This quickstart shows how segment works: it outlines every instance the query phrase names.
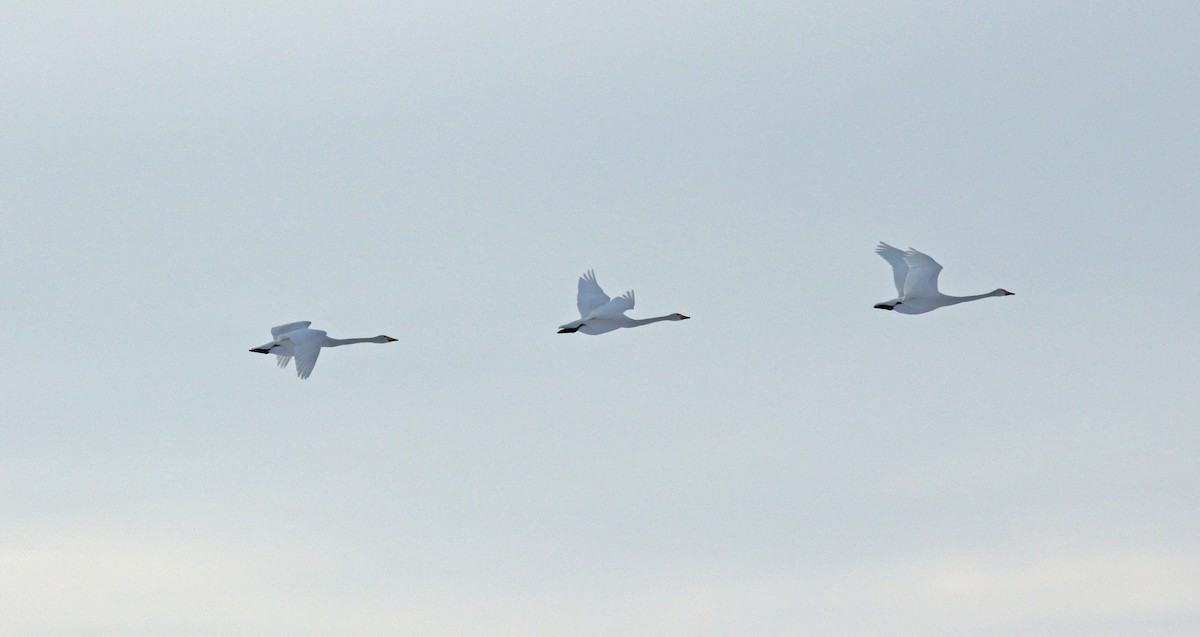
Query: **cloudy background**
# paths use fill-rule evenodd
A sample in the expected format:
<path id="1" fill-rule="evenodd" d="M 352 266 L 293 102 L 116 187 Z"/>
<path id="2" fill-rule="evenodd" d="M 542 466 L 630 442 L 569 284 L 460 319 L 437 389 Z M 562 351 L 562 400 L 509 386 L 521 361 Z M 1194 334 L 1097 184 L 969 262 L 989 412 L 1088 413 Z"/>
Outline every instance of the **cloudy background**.
<path id="1" fill-rule="evenodd" d="M 506 635 L 1183 636 L 1200 626 L 1200 480 L 1197 201 L 1200 196 L 1200 10 L 1195 3 L 616 3 L 116 3 L 6 3 L 0 11 L 0 317 L 6 333 L 0 373 L 0 626 L 14 636 Z M 1017 293 L 911 318 L 870 308 L 894 295 L 888 266 L 871 251 L 877 240 L 923 249 L 943 263 L 942 290 L 965 295 L 1005 287 Z M 575 277 L 592 267 L 609 294 L 637 289 L 637 317 L 683 312 L 695 318 L 593 337 L 553 333 L 575 317 Z M 245 350 L 269 340 L 268 327 L 304 319 L 338 337 L 390 334 L 400 342 L 327 351 L 308 382 Z"/>

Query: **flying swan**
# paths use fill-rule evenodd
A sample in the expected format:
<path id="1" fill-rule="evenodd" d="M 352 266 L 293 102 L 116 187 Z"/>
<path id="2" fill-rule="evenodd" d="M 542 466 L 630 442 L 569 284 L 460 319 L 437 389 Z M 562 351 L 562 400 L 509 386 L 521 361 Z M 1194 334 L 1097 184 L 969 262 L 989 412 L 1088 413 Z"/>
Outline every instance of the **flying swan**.
<path id="1" fill-rule="evenodd" d="M 631 319 L 623 314 L 635 306 L 634 294 L 632 290 L 612 300 L 598 285 L 593 271 L 590 270 L 578 279 L 577 305 L 581 319 L 560 326 L 558 334 L 580 332 L 591 335 L 601 334 L 621 328 L 630 328 L 660 321 L 678 321 L 691 318 L 678 313 L 646 319 Z"/>
<path id="2" fill-rule="evenodd" d="M 306 379 L 311 375 L 322 347 L 334 347 L 357 343 L 386 343 L 398 340 L 384 335 L 367 338 L 336 339 L 328 337 L 325 331 L 310 329 L 311 321 L 301 321 L 271 328 L 273 341 L 248 351 L 265 354 L 276 353 L 279 367 L 284 368 L 293 357 L 296 359 L 296 369 L 299 379 Z"/>
<path id="3" fill-rule="evenodd" d="M 902 251 L 881 241 L 875 251 L 892 266 L 898 298 L 876 304 L 875 308 L 895 311 L 904 314 L 922 314 L 942 307 L 989 297 L 1006 296 L 1015 294 L 1004 289 L 997 289 L 988 293 L 963 297 L 944 295 L 937 290 L 937 278 L 943 267 L 929 256 L 911 248 L 907 251 Z"/>

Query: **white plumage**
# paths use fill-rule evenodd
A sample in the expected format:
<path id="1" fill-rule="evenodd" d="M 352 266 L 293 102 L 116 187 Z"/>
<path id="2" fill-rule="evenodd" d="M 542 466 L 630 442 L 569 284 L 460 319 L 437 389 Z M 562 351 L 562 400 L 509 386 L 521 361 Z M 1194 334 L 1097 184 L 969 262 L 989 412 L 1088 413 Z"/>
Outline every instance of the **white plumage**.
<path id="1" fill-rule="evenodd" d="M 875 304 L 875 308 L 895 311 L 905 314 L 922 314 L 942 307 L 989 297 L 1014 295 L 1004 289 L 997 289 L 989 293 L 960 297 L 942 294 L 938 289 L 938 277 L 943 267 L 929 256 L 911 248 L 906 251 L 900 250 L 881 241 L 875 251 L 892 266 L 894 281 L 898 295 L 895 299 Z"/>
<path id="2" fill-rule="evenodd" d="M 631 319 L 623 314 L 635 307 L 635 294 L 631 290 L 616 298 L 610 298 L 599 286 L 593 271 L 590 270 L 578 279 L 577 306 L 581 319 L 560 326 L 559 333 L 567 333 L 580 332 L 591 335 L 601 334 L 621 328 L 638 326 L 660 321 L 674 321 L 685 320 L 691 317 L 678 313 L 645 319 Z"/>
<path id="3" fill-rule="evenodd" d="M 397 339 L 384 335 L 366 338 L 336 339 L 328 337 L 325 331 L 310 329 L 311 321 L 301 321 L 278 326 L 271 328 L 272 342 L 248 350 L 252 352 L 276 355 L 278 367 L 285 368 L 294 357 L 298 378 L 306 379 L 311 375 L 322 347 L 332 347 L 363 342 L 380 343 L 395 342 Z"/>

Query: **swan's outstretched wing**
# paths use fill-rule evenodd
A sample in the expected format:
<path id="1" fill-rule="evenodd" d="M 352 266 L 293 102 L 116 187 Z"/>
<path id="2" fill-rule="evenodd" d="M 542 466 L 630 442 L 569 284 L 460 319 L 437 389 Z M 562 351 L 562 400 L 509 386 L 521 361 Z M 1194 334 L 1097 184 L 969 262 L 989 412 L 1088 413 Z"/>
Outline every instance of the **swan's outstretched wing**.
<path id="1" fill-rule="evenodd" d="M 905 282 L 909 272 L 909 267 L 904 258 L 905 252 L 883 242 L 880 242 L 875 251 L 891 265 L 893 269 L 894 280 L 898 295 L 903 298 L 904 292 Z"/>
<path id="2" fill-rule="evenodd" d="M 277 355 L 277 363 L 280 368 L 286 368 L 291 360 L 293 356 Z"/>
<path id="3" fill-rule="evenodd" d="M 593 271 L 590 270 L 578 279 L 577 305 L 581 318 L 585 318 L 598 308 L 610 302 L 610 297 L 604 293 L 598 284 Z"/>
<path id="4" fill-rule="evenodd" d="M 297 374 L 300 379 L 307 379 L 311 374 L 314 368 L 321 349 L 321 342 L 317 339 L 310 339 L 296 345 L 294 349 L 294 353 Z"/>
<path id="5" fill-rule="evenodd" d="M 938 292 L 937 282 L 942 266 L 929 256 L 910 248 L 904 255 L 904 260 L 909 269 L 902 295 L 905 299 L 909 298 L 937 296 Z"/>
<path id="6" fill-rule="evenodd" d="M 311 321 L 301 321 L 278 326 L 271 328 L 272 338 L 277 339 L 281 335 L 293 331 L 307 328 L 311 325 Z"/>
<path id="7" fill-rule="evenodd" d="M 635 304 L 635 298 L 634 293 L 631 289 L 621 296 L 610 300 L 609 302 L 598 308 L 592 311 L 588 318 L 614 318 L 619 316 L 623 316 L 624 312 L 634 308 Z"/>

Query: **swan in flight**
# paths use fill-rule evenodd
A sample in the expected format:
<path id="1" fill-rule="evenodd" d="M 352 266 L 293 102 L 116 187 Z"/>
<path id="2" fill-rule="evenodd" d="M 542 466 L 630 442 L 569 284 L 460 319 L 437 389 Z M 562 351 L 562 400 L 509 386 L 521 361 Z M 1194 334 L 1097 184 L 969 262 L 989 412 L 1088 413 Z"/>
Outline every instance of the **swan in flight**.
<path id="1" fill-rule="evenodd" d="M 301 321 L 271 328 L 273 341 L 248 351 L 265 354 L 276 353 L 279 367 L 286 367 L 292 358 L 296 358 L 296 370 L 299 378 L 307 379 L 313 370 L 321 349 L 325 347 L 334 347 L 357 343 L 386 343 L 398 340 L 384 335 L 367 338 L 336 339 L 328 337 L 325 331 L 310 329 L 311 321 Z"/>
<path id="2" fill-rule="evenodd" d="M 929 256 L 911 248 L 907 251 L 902 251 L 881 241 L 875 251 L 892 266 L 898 298 L 876 304 L 875 308 L 895 311 L 905 314 L 922 314 L 942 307 L 989 297 L 1006 296 L 1015 294 L 1004 289 L 999 289 L 983 294 L 962 297 L 945 295 L 938 291 L 937 280 L 942 266 Z"/>
<path id="3" fill-rule="evenodd" d="M 632 319 L 623 314 L 635 306 L 634 294 L 632 290 L 614 299 L 605 294 L 598 284 L 593 271 L 590 270 L 578 279 L 577 307 L 582 318 L 560 326 L 558 334 L 580 332 L 591 335 L 601 334 L 621 328 L 635 327 L 660 321 L 678 321 L 691 318 L 678 313 L 644 319 Z"/>

